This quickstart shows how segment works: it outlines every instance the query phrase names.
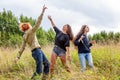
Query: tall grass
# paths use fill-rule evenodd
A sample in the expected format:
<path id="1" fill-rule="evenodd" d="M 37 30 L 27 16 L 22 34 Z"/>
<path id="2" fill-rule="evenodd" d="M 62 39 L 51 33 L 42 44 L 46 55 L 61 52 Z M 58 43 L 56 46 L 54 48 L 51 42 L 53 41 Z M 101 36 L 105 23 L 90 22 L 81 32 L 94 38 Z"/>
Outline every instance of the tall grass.
<path id="1" fill-rule="evenodd" d="M 93 57 L 93 61 L 95 66 L 95 71 L 93 71 L 87 67 L 87 70 L 85 72 L 81 73 L 80 70 L 80 63 L 79 63 L 77 50 L 72 47 L 71 50 L 72 58 L 71 62 L 67 61 L 71 69 L 71 73 L 66 72 L 66 71 L 63 66 L 59 58 L 57 60 L 54 73 L 55 73 L 52 79 L 49 80 L 120 80 L 120 46 L 118 45 L 106 45 L 104 46 L 96 45 L 91 48 L 91 49 Z M 30 80 L 30 78 L 35 70 L 35 63 L 31 55 L 31 54 L 30 50 L 26 48 L 21 58 L 17 64 L 14 63 L 14 59 L 16 56 L 19 49 L 7 48 L 2 48 L 1 46 L 0 51 L 0 80 Z M 50 56 L 52 51 L 53 46 L 47 46 L 43 48 L 42 47 L 43 52 L 44 52 L 48 59 L 49 60 L 50 60 Z"/>

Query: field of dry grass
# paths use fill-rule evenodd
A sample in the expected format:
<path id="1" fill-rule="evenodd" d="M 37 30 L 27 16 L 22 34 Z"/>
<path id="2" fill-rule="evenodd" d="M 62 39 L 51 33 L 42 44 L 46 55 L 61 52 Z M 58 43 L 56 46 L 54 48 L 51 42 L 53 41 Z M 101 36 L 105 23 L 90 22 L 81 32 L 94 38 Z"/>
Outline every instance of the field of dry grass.
<path id="1" fill-rule="evenodd" d="M 71 73 L 66 72 L 59 59 L 58 57 L 57 62 L 55 68 L 55 73 L 52 79 L 49 80 L 120 80 L 120 46 L 119 44 L 117 45 L 102 45 L 104 46 L 96 45 L 91 48 L 91 49 L 93 57 L 93 61 L 95 66 L 95 71 L 89 70 L 88 66 L 86 71 L 82 73 L 80 71 L 80 64 L 78 59 L 77 50 L 72 47 L 71 50 L 72 59 L 70 63 L 69 61 L 68 63 L 71 69 Z M 12 48 L 2 48 L 1 46 L 0 51 L 0 80 L 30 80 L 30 78 L 32 75 L 35 69 L 35 63 L 31 55 L 30 49 L 26 48 L 21 58 L 17 64 L 14 63 L 14 59 L 16 56 L 19 49 L 19 48 L 14 49 Z M 49 61 L 50 60 L 50 56 L 52 51 L 52 47 L 54 46 L 47 46 L 42 48 Z"/>

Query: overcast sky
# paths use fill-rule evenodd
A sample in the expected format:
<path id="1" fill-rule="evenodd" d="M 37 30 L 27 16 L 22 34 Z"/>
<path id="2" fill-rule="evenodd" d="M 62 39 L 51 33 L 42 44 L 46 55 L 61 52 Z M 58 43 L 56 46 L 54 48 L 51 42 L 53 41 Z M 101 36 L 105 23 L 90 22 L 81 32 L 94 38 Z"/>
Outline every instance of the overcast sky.
<path id="1" fill-rule="evenodd" d="M 0 3 L 0 11 L 3 11 L 3 7 L 4 8 L 7 10 L 11 10 L 15 16 L 19 17 L 20 14 L 37 19 L 41 12 L 42 6 L 45 4 L 48 8 L 45 13 L 41 26 L 46 30 L 50 28 L 51 26 L 51 25 L 48 19 L 47 20 L 47 15 L 51 15 L 56 25 L 61 29 L 64 24 L 70 24 L 72 27 L 74 33 L 76 34 L 80 29 L 83 24 L 87 24 L 90 28 L 90 32 L 89 33 L 91 34 L 102 31 L 102 30 L 109 31 L 120 32 L 120 0 L 1 0 Z"/>

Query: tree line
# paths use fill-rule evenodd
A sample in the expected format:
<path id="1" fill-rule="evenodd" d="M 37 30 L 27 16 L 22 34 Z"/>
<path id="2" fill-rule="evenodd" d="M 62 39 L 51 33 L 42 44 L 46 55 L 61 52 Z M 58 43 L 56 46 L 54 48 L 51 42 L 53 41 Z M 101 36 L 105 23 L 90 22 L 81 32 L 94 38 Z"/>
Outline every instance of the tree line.
<path id="1" fill-rule="evenodd" d="M 22 39 L 22 37 L 23 33 L 19 31 L 18 24 L 19 26 L 19 22 L 30 22 L 30 23 L 32 26 L 35 25 L 36 19 L 34 19 L 31 17 L 27 18 L 29 17 L 22 15 L 21 14 L 19 18 L 14 15 L 10 10 L 6 11 L 4 8 L 2 12 L 0 12 L 0 46 L 11 46 L 13 47 L 20 46 Z M 96 40 L 97 43 L 102 44 L 111 44 L 111 42 L 116 43 L 118 43 L 120 39 L 120 33 L 118 32 L 116 33 L 112 32 L 112 31 L 107 33 L 106 31 L 101 31 L 100 33 L 96 33 L 92 35 L 90 35 L 88 36 L 89 40 Z M 47 31 L 43 30 L 41 26 L 40 28 L 37 32 L 37 35 L 39 43 L 42 45 L 50 44 L 54 42 L 55 33 L 54 32 L 52 28 L 51 28 Z"/>
<path id="2" fill-rule="evenodd" d="M 26 16 L 20 15 L 20 16 L 19 18 L 14 15 L 10 10 L 6 11 L 4 8 L 2 12 L 0 12 L 0 46 L 11 46 L 13 47 L 20 46 L 22 39 L 22 37 L 23 33 L 19 30 L 18 26 L 20 21 L 21 22 L 30 22 L 31 25 L 34 26 L 36 22 L 36 20 L 31 17 L 29 18 Z M 37 33 L 38 40 L 41 45 L 45 45 L 51 43 L 53 43 L 55 34 L 53 30 L 53 29 L 50 28 L 48 31 L 43 30 L 41 26 L 40 28 L 37 32 L 36 35 Z"/>
<path id="3" fill-rule="evenodd" d="M 97 40 L 95 41 L 99 44 L 115 44 L 119 43 L 120 39 L 120 32 L 117 32 L 115 33 L 111 31 L 110 32 L 102 31 L 101 32 L 93 34 L 93 36 L 90 35 L 88 36 L 90 40 Z"/>

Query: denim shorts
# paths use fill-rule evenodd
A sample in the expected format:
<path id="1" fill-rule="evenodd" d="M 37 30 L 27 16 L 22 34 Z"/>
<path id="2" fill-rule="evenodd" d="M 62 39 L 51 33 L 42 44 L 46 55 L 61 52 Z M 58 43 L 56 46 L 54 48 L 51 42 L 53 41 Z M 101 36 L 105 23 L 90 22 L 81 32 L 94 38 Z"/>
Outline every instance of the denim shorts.
<path id="1" fill-rule="evenodd" d="M 55 45 L 53 49 L 53 54 L 54 52 L 57 56 L 66 55 L 66 51 L 61 48 L 60 47 Z"/>

